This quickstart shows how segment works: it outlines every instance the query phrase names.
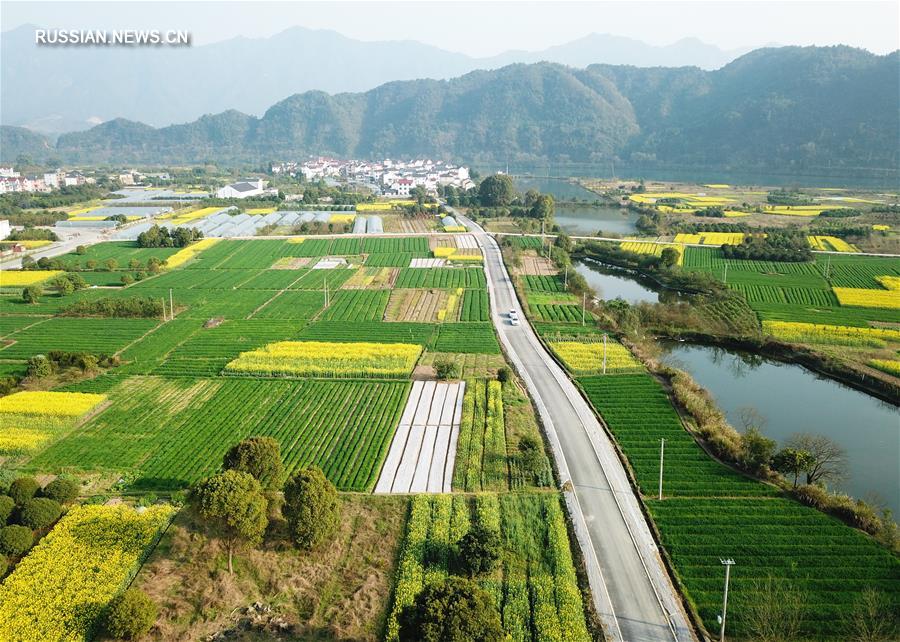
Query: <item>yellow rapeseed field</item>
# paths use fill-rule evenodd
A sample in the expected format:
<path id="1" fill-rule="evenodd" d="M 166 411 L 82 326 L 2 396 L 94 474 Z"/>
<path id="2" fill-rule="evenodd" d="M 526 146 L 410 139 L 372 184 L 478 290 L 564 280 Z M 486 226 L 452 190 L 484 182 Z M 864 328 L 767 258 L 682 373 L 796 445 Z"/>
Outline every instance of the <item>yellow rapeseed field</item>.
<path id="1" fill-rule="evenodd" d="M 896 342 L 900 341 L 900 330 L 883 328 L 824 325 L 795 322 L 775 321 L 767 320 L 762 322 L 763 330 L 767 333 L 787 341 L 806 343 L 816 343 L 862 347 L 866 346 L 875 347 L 883 347 L 886 341 Z"/>
<path id="2" fill-rule="evenodd" d="M 68 214 L 69 217 L 73 217 L 86 214 L 90 212 L 95 210 L 100 209 L 101 206 L 93 206 L 85 207 L 69 211 Z"/>
<path id="3" fill-rule="evenodd" d="M 888 231 L 891 229 L 890 225 L 880 224 L 873 224 L 871 229 L 878 231 Z"/>
<path id="4" fill-rule="evenodd" d="M 621 249 L 640 254 L 651 254 L 656 256 L 660 256 L 664 248 L 673 248 L 677 250 L 679 254 L 677 264 L 682 266 L 684 254 L 684 249 L 683 245 L 655 243 L 636 241 L 625 241 L 620 244 Z"/>
<path id="5" fill-rule="evenodd" d="M 166 261 L 166 267 L 170 269 L 178 267 L 193 258 L 199 253 L 215 244 L 222 239 L 216 238 L 204 238 L 180 250 L 171 256 Z"/>
<path id="6" fill-rule="evenodd" d="M 160 219 L 171 219 L 173 224 L 177 226 L 205 217 L 224 209 L 223 207 L 206 207 L 200 209 L 188 212 L 173 212 L 157 217 Z"/>
<path id="7" fill-rule="evenodd" d="M 811 248 L 815 250 L 825 251 L 848 252 L 859 252 L 858 248 L 837 237 L 824 235 L 814 235 L 806 237 Z"/>
<path id="8" fill-rule="evenodd" d="M 10 427 L 8 428 L 0 426 L 0 453 L 5 454 L 12 454 L 26 452 L 33 450 L 45 444 L 49 439 L 49 435 L 43 431 L 27 428 Z"/>
<path id="9" fill-rule="evenodd" d="M 868 362 L 868 365 L 887 373 L 900 377 L 900 360 L 874 359 Z"/>
<path id="10" fill-rule="evenodd" d="M 557 341 L 548 343 L 551 348 L 571 371 L 576 374 L 597 374 L 602 372 L 604 347 L 602 342 Z M 631 372 L 640 371 L 642 367 L 629 350 L 614 340 L 608 339 L 606 347 L 606 373 L 619 372 Z"/>
<path id="11" fill-rule="evenodd" d="M 292 341 L 283 341 L 268 344 L 262 348 L 242 353 L 225 367 L 227 372 L 275 376 L 280 375 L 338 377 L 366 377 L 401 376 L 410 374 L 422 351 L 421 345 L 396 343 Z"/>
<path id="12" fill-rule="evenodd" d="M 680 233 L 676 235 L 674 241 L 677 243 L 698 244 L 720 246 L 725 244 L 734 245 L 740 245 L 743 241 L 746 235 L 742 233 L 710 232 L 701 232 L 696 234 Z"/>
<path id="13" fill-rule="evenodd" d="M 39 284 L 63 274 L 64 272 L 60 270 L 48 270 L 44 271 L 40 270 L 0 270 L 0 287 L 19 287 Z"/>
<path id="14" fill-rule="evenodd" d="M 86 505 L 72 507 L 52 530 L 16 567 L 0 586 L 0 639 L 22 642 L 80 642 L 88 638 L 102 610 L 124 587 L 137 571 L 141 562 L 176 511 L 169 505 L 158 505 L 139 511 L 127 506 Z"/>
<path id="15" fill-rule="evenodd" d="M 277 207 L 269 207 L 265 208 L 253 208 L 245 210 L 245 213 L 251 215 L 265 215 L 277 211 Z"/>
<path id="16" fill-rule="evenodd" d="M 355 214 L 350 214 L 344 213 L 342 214 L 336 213 L 330 215 L 329 222 L 335 224 L 351 224 L 355 220 L 356 216 Z"/>
<path id="17" fill-rule="evenodd" d="M 40 248 L 51 244 L 54 241 L 46 240 L 21 240 L 19 241 L 4 241 L 0 242 L 0 244 L 5 245 L 20 245 L 28 249 Z"/>
<path id="18" fill-rule="evenodd" d="M 900 290 L 900 277 L 894 276 L 879 276 L 875 279 L 887 289 L 890 290 Z"/>
<path id="19" fill-rule="evenodd" d="M 106 400 L 106 395 L 87 393 L 40 391 L 22 391 L 0 398 L 0 413 L 5 414 L 49 415 L 54 416 L 81 416 Z"/>
<path id="20" fill-rule="evenodd" d="M 832 289 L 841 305 L 846 306 L 878 308 L 887 309 L 900 309 L 900 290 L 888 290 L 853 288 L 832 287 Z"/>
<path id="21" fill-rule="evenodd" d="M 458 250 L 454 247 L 438 247 L 433 249 L 433 256 L 436 258 L 448 258 Z"/>

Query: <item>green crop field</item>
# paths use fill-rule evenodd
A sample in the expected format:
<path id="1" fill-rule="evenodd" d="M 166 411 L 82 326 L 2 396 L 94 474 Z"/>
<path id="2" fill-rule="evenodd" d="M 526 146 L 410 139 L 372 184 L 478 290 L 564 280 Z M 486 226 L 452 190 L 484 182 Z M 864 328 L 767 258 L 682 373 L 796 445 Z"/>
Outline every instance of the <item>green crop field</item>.
<path id="1" fill-rule="evenodd" d="M 839 637 L 843 622 L 864 589 L 871 588 L 886 596 L 894 613 L 900 610 L 900 560 L 869 537 L 817 511 L 789 500 L 721 497 L 714 499 L 687 498 L 647 502 L 662 535 L 663 544 L 674 562 L 680 580 L 710 631 L 718 630 L 716 618 L 721 611 L 724 570 L 719 560 L 732 557 L 736 563 L 732 570 L 728 617 L 729 631 L 738 636 L 747 633 L 746 613 L 752 601 L 765 599 L 766 581 L 773 577 L 801 596 L 802 630 L 814 639 Z M 885 617 L 886 612 L 873 617 Z"/>
<path id="2" fill-rule="evenodd" d="M 405 268 L 400 270 L 396 286 L 398 288 L 483 288 L 487 285 L 482 268 Z"/>
<path id="3" fill-rule="evenodd" d="M 580 306 L 572 304 L 540 304 L 528 305 L 535 319 L 539 321 L 555 322 L 582 323 L 582 310 Z"/>
<path id="4" fill-rule="evenodd" d="M 52 350 L 73 351 L 83 351 L 112 355 L 138 339 L 147 332 L 159 324 L 159 320 L 151 319 L 102 319 L 80 318 L 52 318 L 43 323 L 19 330 L 12 338 L 15 342 L 0 349 L 0 359 L 25 359 L 37 354 L 44 354 Z"/>
<path id="5" fill-rule="evenodd" d="M 565 292 L 563 279 L 556 275 L 552 276 L 542 275 L 527 275 L 523 277 L 526 290 L 536 292 Z"/>
<path id="6" fill-rule="evenodd" d="M 495 335 L 493 327 L 490 323 L 444 323 L 437 327 L 436 333 L 429 346 L 432 350 L 440 352 L 469 353 L 483 353 L 490 354 L 499 353 L 500 349 Z"/>
<path id="7" fill-rule="evenodd" d="M 225 378 L 213 379 L 134 377 L 125 379 L 108 393 L 113 404 L 104 412 L 30 460 L 26 467 L 38 470 L 133 470 L 136 489 L 180 489 L 216 471 L 226 450 L 242 438 L 252 435 L 272 436 L 280 442 L 286 470 L 317 464 L 341 490 L 369 490 L 375 481 L 409 387 L 407 383 L 372 382 L 278 381 Z"/>
<path id="8" fill-rule="evenodd" d="M 383 319 L 389 296 L 389 292 L 385 290 L 341 290 L 332 295 L 328 306 L 319 317 L 323 320 L 335 321 L 340 320 L 353 322 L 358 321 L 374 321 Z"/>
<path id="9" fill-rule="evenodd" d="M 507 447 L 504 426 L 502 388 L 499 383 L 473 379 L 467 381 L 457 448 L 456 466 L 454 472 L 453 488 L 470 492 L 485 490 L 506 490 L 508 486 Z"/>
<path id="10" fill-rule="evenodd" d="M 751 480 L 710 458 L 686 431 L 660 384 L 647 373 L 581 377 L 577 379 L 591 402 L 604 419 L 625 453 L 635 473 L 640 490 L 644 495 L 655 496 L 658 487 L 660 440 L 665 438 L 664 496 L 711 496 L 774 495 L 775 490 Z"/>
<path id="11" fill-rule="evenodd" d="M 487 292 L 483 290 L 468 289 L 464 291 L 460 309 L 459 321 L 467 322 L 488 321 L 490 317 L 490 307 Z"/>
<path id="12" fill-rule="evenodd" d="M 591 639 L 586 626 L 582 599 L 569 546 L 563 510 L 557 494 L 479 494 L 473 498 L 460 495 L 414 496 L 400 559 L 393 604 L 387 623 L 386 641 L 397 641 L 399 611 L 414 600 L 426 583 L 463 573 L 450 551 L 474 525 L 498 532 L 503 545 L 499 568 L 494 572 L 477 580 L 492 598 L 502 617 L 503 628 L 509 640 L 543 642 L 549 640 L 568 640 L 574 642 L 586 642 Z"/>

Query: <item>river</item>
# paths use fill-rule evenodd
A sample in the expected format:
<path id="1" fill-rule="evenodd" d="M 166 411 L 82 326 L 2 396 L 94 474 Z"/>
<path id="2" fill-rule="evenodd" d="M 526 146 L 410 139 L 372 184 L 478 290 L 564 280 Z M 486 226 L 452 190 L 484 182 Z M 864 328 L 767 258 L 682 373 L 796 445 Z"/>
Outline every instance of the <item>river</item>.
<path id="1" fill-rule="evenodd" d="M 687 372 L 712 395 L 733 426 L 741 430 L 744 410 L 751 407 L 763 423 L 762 432 L 782 445 L 793 434 L 803 432 L 825 435 L 843 447 L 847 454 L 848 477 L 834 488 L 852 496 L 872 501 L 891 509 L 895 516 L 900 515 L 900 411 L 891 405 L 858 391 L 820 376 L 798 365 L 785 364 L 745 353 L 686 343 L 664 342 L 664 361 Z M 574 267 L 604 299 L 622 298 L 630 303 L 655 302 L 672 295 L 653 282 L 636 277 L 634 273 L 586 260 L 574 262 Z"/>
<path id="2" fill-rule="evenodd" d="M 516 188 L 521 192 L 531 189 L 550 194 L 558 201 L 581 201 L 585 203 L 572 203 L 556 204 L 554 220 L 566 234 L 574 236 L 587 236 L 599 234 L 606 235 L 614 234 L 623 236 L 637 234 L 635 223 L 639 214 L 627 209 L 609 205 L 594 205 L 593 203 L 601 200 L 599 196 L 577 184 L 565 180 L 553 178 L 515 178 Z"/>

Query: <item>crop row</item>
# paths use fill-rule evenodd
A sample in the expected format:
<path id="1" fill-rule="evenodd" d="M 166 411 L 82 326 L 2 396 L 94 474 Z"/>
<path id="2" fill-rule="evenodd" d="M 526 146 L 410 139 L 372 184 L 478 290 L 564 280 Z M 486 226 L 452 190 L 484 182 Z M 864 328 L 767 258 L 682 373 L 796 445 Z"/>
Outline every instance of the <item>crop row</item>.
<path id="1" fill-rule="evenodd" d="M 792 287 L 782 287 L 775 285 L 755 285 L 738 283 L 729 285 L 743 294 L 749 303 L 781 303 L 794 305 L 827 307 L 839 305 L 837 299 L 830 290 Z"/>
<path id="2" fill-rule="evenodd" d="M 376 321 L 382 319 L 389 299 L 389 292 L 385 290 L 341 290 L 332 295 L 326 308 L 319 317 L 324 320 L 361 321 Z"/>
<path id="3" fill-rule="evenodd" d="M 396 288 L 484 288 L 486 284 L 484 272 L 481 268 L 405 268 L 400 271 L 397 282 Z"/>
<path id="4" fill-rule="evenodd" d="M 472 492 L 484 490 L 504 490 L 508 488 L 509 480 L 502 393 L 502 386 L 498 381 L 467 380 L 462 413 L 453 480 L 453 490 Z"/>
<path id="5" fill-rule="evenodd" d="M 674 562 L 679 579 L 709 630 L 717 630 L 716 616 L 720 613 L 724 571 L 719 559 L 732 558 L 737 564 L 732 568 L 729 598 L 729 629 L 734 635 L 752 637 L 754 632 L 753 613 L 765 613 L 753 605 L 781 598 L 767 594 L 773 585 L 798 598 L 801 626 L 798 638 L 830 638 L 847 639 L 845 628 L 864 589 L 876 589 L 889 601 L 884 613 L 897 612 L 900 607 L 900 561 L 887 550 L 863 534 L 815 510 L 785 499 L 671 499 L 648 502 L 651 514 L 660 530 L 663 544 Z"/>
<path id="6" fill-rule="evenodd" d="M 501 572 L 478 578 L 477 582 L 492 598 L 499 612 L 507 639 L 518 642 L 553 640 L 579 642 L 589 640 L 581 597 L 571 556 L 565 522 L 558 495 L 537 495 L 523 494 L 505 495 L 483 494 L 476 497 L 419 495 L 413 498 L 409 521 L 398 567 L 394 601 L 388 620 L 386 639 L 390 642 L 397 640 L 399 629 L 398 618 L 403 608 L 412 603 L 425 584 L 460 572 L 451 553 L 457 543 L 474 524 L 499 533 L 502 541 Z"/>
<path id="7" fill-rule="evenodd" d="M 342 490 L 370 490 L 379 470 L 409 387 L 407 383 L 342 381 L 279 381 L 235 378 L 215 379 L 168 379 L 156 377 L 140 377 L 126 379 L 108 393 L 113 405 L 45 450 L 27 464 L 32 468 L 47 471 L 66 469 L 133 471 L 137 478 L 136 487 L 173 490 L 190 484 L 215 471 L 226 450 L 239 440 L 250 435 L 271 436 L 280 442 L 285 468 L 289 472 L 306 465 L 317 465 Z"/>
<path id="8" fill-rule="evenodd" d="M 174 513 L 174 509 L 166 505 L 153 506 L 139 513 L 128 506 L 74 506 L 41 542 L 18 564 L 12 573 L 0 586 L 0 639 L 24 642 L 54 640 L 87 640 L 96 629 L 96 621 L 105 607 L 128 583 Z"/>
<path id="9" fill-rule="evenodd" d="M 764 321 L 762 325 L 764 331 L 783 340 L 801 343 L 826 344 L 859 347 L 884 347 L 888 341 L 893 342 L 900 342 L 900 329 L 823 325 L 794 322 L 772 321 Z"/>
<path id="10" fill-rule="evenodd" d="M 45 322 L 19 331 L 14 337 L 16 342 L 0 350 L 0 356 L 4 359 L 24 359 L 36 354 L 44 354 L 53 350 L 61 350 L 71 352 L 83 351 L 111 355 L 139 338 L 159 323 L 158 319 L 104 319 L 99 323 L 97 319 L 60 317 L 51 319 Z M 102 324 L 102 332 L 97 331 Z"/>
<path id="11" fill-rule="evenodd" d="M 647 373 L 585 377 L 577 379 L 593 405 L 609 427 L 624 452 L 634 472 L 640 491 L 646 495 L 655 495 L 658 487 L 660 440 L 665 438 L 665 463 L 663 487 L 664 496 L 760 496 L 773 494 L 771 488 L 748 479 L 729 468 L 711 459 L 686 431 L 660 384 Z"/>
<path id="12" fill-rule="evenodd" d="M 471 322 L 488 321 L 490 317 L 490 309 L 488 296 L 486 291 L 482 290 L 469 289 L 464 291 L 460 311 L 459 320 L 463 322 Z"/>
<path id="13" fill-rule="evenodd" d="M 576 375 L 599 374 L 603 372 L 605 366 L 606 373 L 640 372 L 644 367 L 635 359 L 629 350 L 613 339 L 608 339 L 605 344 L 601 341 L 582 342 L 574 341 L 558 341 L 548 342 L 549 347 L 563 362 L 570 371 Z"/>
<path id="14" fill-rule="evenodd" d="M 414 344 L 394 344 L 357 342 L 335 343 L 308 341 L 284 341 L 268 344 L 256 350 L 241 353 L 239 357 L 226 365 L 225 372 L 232 374 L 247 374 L 259 376 L 290 376 L 347 377 L 382 377 L 409 376 L 422 351 L 422 347 Z"/>
<path id="15" fill-rule="evenodd" d="M 563 280 L 557 275 L 527 275 L 523 277 L 526 290 L 537 292 L 565 292 Z"/>
<path id="16" fill-rule="evenodd" d="M 582 320 L 582 310 L 580 306 L 572 304 L 534 304 L 529 307 L 535 319 L 540 321 L 555 322 L 580 323 Z"/>

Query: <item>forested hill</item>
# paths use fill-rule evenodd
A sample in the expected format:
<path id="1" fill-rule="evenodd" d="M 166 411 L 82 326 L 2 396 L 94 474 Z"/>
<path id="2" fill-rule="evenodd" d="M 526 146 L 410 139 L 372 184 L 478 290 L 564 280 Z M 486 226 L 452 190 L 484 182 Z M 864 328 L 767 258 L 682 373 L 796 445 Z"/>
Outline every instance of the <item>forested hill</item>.
<path id="1" fill-rule="evenodd" d="M 361 158 L 426 156 L 471 162 L 516 160 L 593 161 L 620 159 L 703 166 L 896 168 L 900 162 L 900 52 L 879 56 L 848 47 L 787 47 L 754 51 L 713 72 L 692 68 L 645 68 L 599 65 L 576 69 L 550 63 L 518 64 L 491 71 L 476 71 L 451 80 L 423 80 L 391 82 L 364 93 L 328 94 L 316 91 L 294 95 L 272 106 L 260 119 L 234 111 L 205 116 L 194 122 L 157 129 L 122 119 L 106 122 L 89 130 L 60 136 L 55 149 L 42 139 L 3 128 L 2 159 L 11 161 L 22 152 L 37 160 L 52 156 L 68 162 L 260 162 L 319 154 Z"/>

